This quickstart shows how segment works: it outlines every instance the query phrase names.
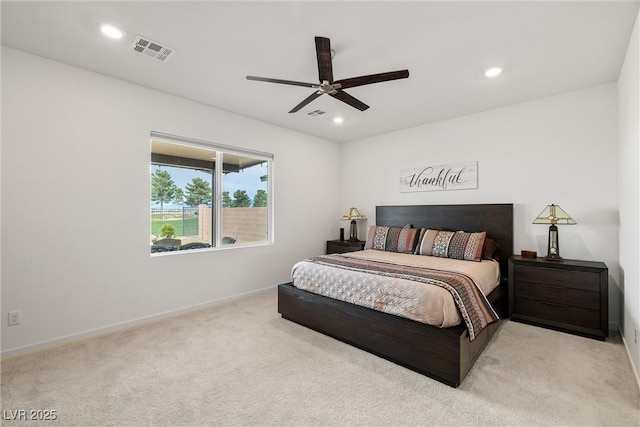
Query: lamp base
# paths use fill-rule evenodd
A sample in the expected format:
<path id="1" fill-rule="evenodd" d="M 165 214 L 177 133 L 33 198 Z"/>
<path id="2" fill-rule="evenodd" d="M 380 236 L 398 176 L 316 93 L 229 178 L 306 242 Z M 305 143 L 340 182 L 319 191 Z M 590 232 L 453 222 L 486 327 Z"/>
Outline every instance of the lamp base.
<path id="1" fill-rule="evenodd" d="M 355 220 L 352 220 L 350 226 L 350 236 L 349 241 L 352 242 L 356 242 L 358 241 L 357 232 L 357 225 Z"/>
<path id="2" fill-rule="evenodd" d="M 562 262 L 563 258 L 559 254 L 559 244 L 558 229 L 555 224 L 551 224 L 549 228 L 548 247 L 548 252 L 544 259 L 550 261 Z"/>

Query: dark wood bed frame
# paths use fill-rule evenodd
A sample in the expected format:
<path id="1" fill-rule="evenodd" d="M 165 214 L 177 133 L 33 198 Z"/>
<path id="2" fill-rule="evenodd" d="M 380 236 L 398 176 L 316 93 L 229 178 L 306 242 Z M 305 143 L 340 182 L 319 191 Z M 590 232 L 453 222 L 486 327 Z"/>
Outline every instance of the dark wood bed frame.
<path id="1" fill-rule="evenodd" d="M 284 318 L 345 342 L 454 387 L 459 386 L 485 347 L 499 327 L 500 322 L 496 322 L 483 330 L 474 341 L 470 341 L 466 327 L 460 326 L 444 329 L 348 303 L 295 288 L 291 283 L 278 285 L 278 310 Z M 377 206 L 376 211 L 376 224 L 384 226 L 402 226 L 410 223 L 416 228 L 430 228 L 434 229 L 473 232 L 484 231 L 500 245 L 499 260 L 501 271 L 501 284 L 487 297 L 501 317 L 506 314 L 508 260 L 513 251 L 513 204 L 475 204 L 464 205 Z"/>

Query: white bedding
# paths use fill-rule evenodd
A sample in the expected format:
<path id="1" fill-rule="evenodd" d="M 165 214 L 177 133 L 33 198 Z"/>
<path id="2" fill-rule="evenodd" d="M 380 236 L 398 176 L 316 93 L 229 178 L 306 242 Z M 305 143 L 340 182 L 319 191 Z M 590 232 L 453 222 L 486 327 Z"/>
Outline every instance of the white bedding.
<path id="1" fill-rule="evenodd" d="M 382 276 L 364 272 L 346 270 L 325 265 L 316 264 L 309 261 L 300 261 L 294 265 L 292 272 L 293 284 L 298 288 L 333 298 L 440 327 L 448 327 L 460 324 L 462 319 L 451 294 L 445 289 L 439 286 L 425 284 L 411 280 Z M 347 253 L 342 256 L 397 264 L 407 266 L 449 271 L 464 274 L 472 278 L 482 293 L 487 296 L 499 283 L 500 279 L 499 265 L 496 261 L 488 260 L 477 262 L 427 256 L 423 256 L 375 250 L 365 250 Z"/>

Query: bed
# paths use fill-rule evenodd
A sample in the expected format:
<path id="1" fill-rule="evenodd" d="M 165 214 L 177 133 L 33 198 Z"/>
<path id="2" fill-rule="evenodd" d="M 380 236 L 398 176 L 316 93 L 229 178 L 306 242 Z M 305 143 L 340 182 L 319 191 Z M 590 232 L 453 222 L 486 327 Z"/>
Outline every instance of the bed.
<path id="1" fill-rule="evenodd" d="M 442 328 L 315 293 L 294 287 L 290 282 L 278 286 L 278 310 L 282 317 L 342 341 L 454 387 L 459 386 L 479 356 L 499 327 L 500 321 L 491 323 L 470 337 L 470 329 L 463 323 L 456 326 Z M 500 316 L 506 313 L 508 260 L 513 251 L 513 204 L 475 204 L 471 205 L 376 206 L 376 226 L 402 227 L 411 224 L 415 229 L 425 228 L 443 230 L 475 232 L 485 231 L 489 237 L 498 243 L 497 262 L 501 277 L 497 286 L 485 298 Z"/>

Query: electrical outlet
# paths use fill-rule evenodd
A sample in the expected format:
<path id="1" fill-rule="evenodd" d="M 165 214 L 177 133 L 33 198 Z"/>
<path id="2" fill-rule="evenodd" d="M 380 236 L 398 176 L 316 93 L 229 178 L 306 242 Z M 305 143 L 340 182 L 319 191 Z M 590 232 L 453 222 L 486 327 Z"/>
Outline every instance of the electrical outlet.
<path id="1" fill-rule="evenodd" d="M 8 325 L 11 326 L 19 325 L 21 322 L 21 311 L 19 310 L 15 310 L 17 311 L 12 311 L 8 313 Z"/>

